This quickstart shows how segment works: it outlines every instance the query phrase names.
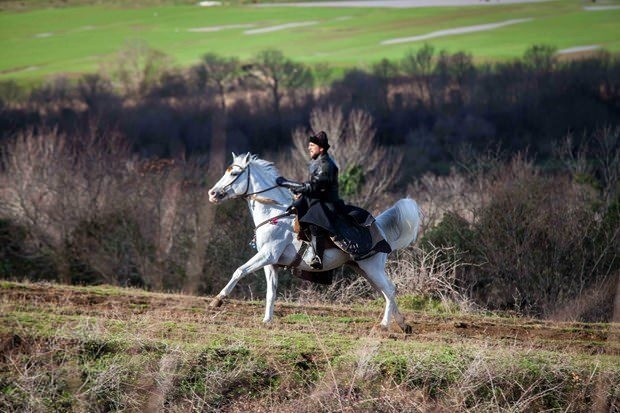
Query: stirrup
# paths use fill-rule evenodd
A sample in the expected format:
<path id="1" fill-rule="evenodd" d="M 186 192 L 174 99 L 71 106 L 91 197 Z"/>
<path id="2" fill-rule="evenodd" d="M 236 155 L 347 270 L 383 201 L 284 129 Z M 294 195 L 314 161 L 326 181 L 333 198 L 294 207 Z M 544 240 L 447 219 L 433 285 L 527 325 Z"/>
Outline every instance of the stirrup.
<path id="1" fill-rule="evenodd" d="M 323 265 L 321 259 L 317 256 L 319 255 L 315 255 L 311 260 L 310 265 L 311 268 L 316 269 L 318 270 L 323 268 Z"/>

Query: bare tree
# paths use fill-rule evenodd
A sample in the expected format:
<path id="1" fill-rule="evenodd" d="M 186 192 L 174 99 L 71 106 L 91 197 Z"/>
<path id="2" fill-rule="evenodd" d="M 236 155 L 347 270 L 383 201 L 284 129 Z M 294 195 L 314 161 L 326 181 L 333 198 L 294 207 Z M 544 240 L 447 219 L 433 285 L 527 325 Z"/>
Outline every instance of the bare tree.
<path id="1" fill-rule="evenodd" d="M 119 83 L 125 93 L 132 96 L 143 96 L 153 84 L 157 82 L 163 73 L 170 68 L 172 62 L 170 57 L 164 53 L 149 47 L 144 41 L 133 41 L 127 43 L 117 54 L 114 60 L 106 65 L 104 65 L 104 69 L 113 80 Z"/>
<path id="2" fill-rule="evenodd" d="M 606 204 L 610 204 L 614 199 L 617 193 L 620 180 L 620 127 L 613 128 L 608 126 L 598 129 L 589 137 L 585 136 L 581 143 L 576 145 L 572 134 L 568 134 L 556 151 L 556 155 L 565 165 L 567 169 L 578 181 L 592 181 L 596 179 L 600 182 L 595 186 L 600 187 Z"/>
<path id="3" fill-rule="evenodd" d="M 226 95 L 227 89 L 240 77 L 240 66 L 237 58 L 220 56 L 213 53 L 206 53 L 202 58 L 200 63 L 194 68 L 194 72 L 198 79 L 199 84 L 210 85 L 216 88 L 219 96 L 221 109 L 226 110 Z"/>
<path id="4" fill-rule="evenodd" d="M 372 65 L 372 72 L 374 76 L 378 79 L 381 90 L 381 96 L 383 108 L 386 111 L 390 109 L 389 100 L 390 86 L 390 82 L 394 79 L 397 74 L 398 70 L 398 66 L 396 64 L 385 58 Z"/>
<path id="5" fill-rule="evenodd" d="M 85 74 L 79 79 L 77 89 L 81 100 L 92 110 L 96 109 L 99 104 L 101 104 L 102 98 L 107 95 L 111 94 L 112 87 L 109 81 L 98 74 Z"/>
<path id="6" fill-rule="evenodd" d="M 445 51 L 441 51 L 438 56 L 437 62 L 434 69 L 434 72 L 446 96 L 442 96 L 453 102 L 462 102 L 468 98 L 466 86 L 474 80 L 476 75 L 476 68 L 473 63 L 473 59 L 472 55 L 464 52 L 459 52 L 452 54 Z"/>
<path id="7" fill-rule="evenodd" d="M 273 49 L 270 49 L 259 52 L 256 56 L 254 64 L 243 66 L 247 74 L 255 80 L 262 86 L 268 89 L 271 95 L 274 112 L 280 125 L 281 115 L 281 101 L 285 91 L 312 87 L 313 80 L 311 71 L 304 65 L 293 61 L 285 57 L 281 51 Z"/>
<path id="8" fill-rule="evenodd" d="M 557 49 L 555 46 L 540 44 L 532 46 L 525 51 L 523 56 L 523 60 L 526 66 L 539 73 L 548 72 L 557 64 L 557 57 L 555 53 Z"/>
<path id="9" fill-rule="evenodd" d="M 433 96 L 431 92 L 431 77 L 433 70 L 433 63 L 434 47 L 426 43 L 422 47 L 415 52 L 413 50 L 409 50 L 400 62 L 400 67 L 403 72 L 410 77 L 417 87 L 418 91 L 419 99 L 423 101 L 427 98 L 432 107 L 434 103 Z"/>
<path id="10" fill-rule="evenodd" d="M 616 195 L 619 188 L 620 178 L 620 127 L 610 128 L 612 127 L 605 127 L 596 132 L 594 138 L 596 143 L 595 156 L 597 168 L 600 172 L 603 185 L 603 194 L 607 203 L 611 203 Z"/>
<path id="11" fill-rule="evenodd" d="M 0 178 L 0 214 L 28 228 L 35 236 L 43 251 L 48 250 L 55 261 L 61 281 L 70 282 L 66 248 L 72 233 L 80 222 L 105 210 L 111 202 L 117 203 L 124 198 L 123 171 L 122 159 L 126 159 L 127 148 L 117 135 L 111 134 L 104 138 L 94 128 L 79 140 L 73 140 L 53 129 L 35 132 L 31 130 L 17 136 L 4 145 L 1 161 L 3 173 Z"/>
<path id="12" fill-rule="evenodd" d="M 314 79 L 317 83 L 315 91 L 318 95 L 327 90 L 330 82 L 334 74 L 334 68 L 327 63 L 319 63 L 314 65 L 312 71 Z"/>

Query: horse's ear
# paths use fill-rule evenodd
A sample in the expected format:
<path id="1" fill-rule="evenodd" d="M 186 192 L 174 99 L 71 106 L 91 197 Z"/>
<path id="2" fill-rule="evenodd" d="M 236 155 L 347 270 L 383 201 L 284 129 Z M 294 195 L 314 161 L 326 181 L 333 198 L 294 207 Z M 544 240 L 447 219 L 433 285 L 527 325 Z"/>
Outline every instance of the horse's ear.
<path id="1" fill-rule="evenodd" d="M 236 158 L 236 155 L 233 151 L 232 153 L 233 163 L 235 158 Z"/>
<path id="2" fill-rule="evenodd" d="M 250 162 L 251 158 L 251 154 L 252 153 L 248 152 L 245 157 L 244 159 L 244 163 L 247 165 Z"/>

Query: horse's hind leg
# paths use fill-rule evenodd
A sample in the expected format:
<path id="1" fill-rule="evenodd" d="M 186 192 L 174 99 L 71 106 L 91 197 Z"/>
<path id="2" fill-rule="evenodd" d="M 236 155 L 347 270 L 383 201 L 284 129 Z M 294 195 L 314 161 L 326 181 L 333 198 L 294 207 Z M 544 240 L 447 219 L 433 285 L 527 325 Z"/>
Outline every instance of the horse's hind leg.
<path id="1" fill-rule="evenodd" d="M 278 281 L 278 276 L 277 271 L 275 266 L 271 265 L 264 266 L 267 287 L 266 298 L 266 302 L 265 315 L 263 321 L 265 324 L 271 321 L 273 317 L 276 294 L 277 285 Z"/>
<path id="2" fill-rule="evenodd" d="M 404 318 L 398 309 L 396 301 L 396 289 L 394 285 L 385 273 L 385 266 L 387 255 L 380 253 L 366 260 L 358 262 L 359 271 L 371 284 L 376 290 L 380 291 L 386 300 L 386 304 L 383 317 L 381 323 L 381 327 L 388 327 L 392 317 L 404 332 L 407 327 Z"/>

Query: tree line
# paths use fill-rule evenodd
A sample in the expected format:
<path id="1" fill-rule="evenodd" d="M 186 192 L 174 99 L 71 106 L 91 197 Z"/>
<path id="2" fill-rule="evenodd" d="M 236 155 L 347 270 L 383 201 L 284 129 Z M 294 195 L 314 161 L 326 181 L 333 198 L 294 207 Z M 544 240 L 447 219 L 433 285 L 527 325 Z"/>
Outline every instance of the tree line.
<path id="1" fill-rule="evenodd" d="M 0 139 L 39 125 L 57 126 L 62 132 L 79 134 L 94 121 L 118 129 L 131 143 L 134 150 L 146 156 L 177 156 L 208 152 L 210 148 L 213 118 L 226 114 L 225 128 L 229 150 L 261 152 L 289 147 L 292 143 L 290 131 L 301 125 L 308 127 L 309 113 L 316 107 L 338 106 L 348 113 L 359 108 L 373 116 L 381 145 L 398 146 L 410 162 L 405 162 L 412 175 L 430 171 L 445 173 L 460 147 L 469 146 L 482 151 L 494 145 L 512 153 L 527 149 L 543 160 L 552 154 L 552 142 L 571 132 L 577 140 L 599 127 L 617 124 L 620 117 L 620 62 L 617 54 L 600 52 L 575 60 L 561 60 L 550 45 L 533 45 L 519 59 L 503 62 L 475 64 L 472 56 L 464 52 L 451 53 L 436 50 L 428 44 L 408 52 L 398 62 L 384 59 L 365 69 L 348 69 L 338 75 L 333 67 L 323 64 L 312 66 L 293 61 L 277 50 L 263 50 L 247 61 L 208 53 L 195 65 L 187 69 L 176 68 L 168 56 L 141 43 L 131 43 L 121 50 L 115 58 L 102 65 L 99 73 L 85 75 L 76 80 L 59 77 L 28 91 L 11 81 L 0 83 Z"/>

